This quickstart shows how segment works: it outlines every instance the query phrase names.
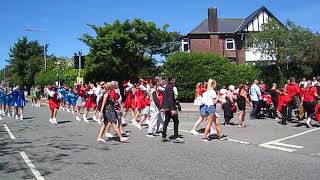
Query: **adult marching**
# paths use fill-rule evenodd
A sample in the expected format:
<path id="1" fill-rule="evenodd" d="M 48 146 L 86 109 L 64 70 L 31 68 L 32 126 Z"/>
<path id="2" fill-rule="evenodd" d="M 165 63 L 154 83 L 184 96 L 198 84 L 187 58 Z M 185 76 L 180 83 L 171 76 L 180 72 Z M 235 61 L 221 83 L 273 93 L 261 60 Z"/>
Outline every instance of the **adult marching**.
<path id="1" fill-rule="evenodd" d="M 99 142 L 106 142 L 103 138 L 107 128 L 108 124 L 112 124 L 111 125 L 114 129 L 120 139 L 120 142 L 124 142 L 128 140 L 128 138 L 122 136 L 120 130 L 117 125 L 118 119 L 118 114 L 116 111 L 116 102 L 112 100 L 111 96 L 109 94 L 112 87 L 111 83 L 108 82 L 106 85 L 106 91 L 105 91 L 103 96 L 102 103 L 100 111 L 100 117 L 103 117 L 103 122 L 104 122 L 101 128 L 100 129 L 99 134 L 97 140 Z"/>

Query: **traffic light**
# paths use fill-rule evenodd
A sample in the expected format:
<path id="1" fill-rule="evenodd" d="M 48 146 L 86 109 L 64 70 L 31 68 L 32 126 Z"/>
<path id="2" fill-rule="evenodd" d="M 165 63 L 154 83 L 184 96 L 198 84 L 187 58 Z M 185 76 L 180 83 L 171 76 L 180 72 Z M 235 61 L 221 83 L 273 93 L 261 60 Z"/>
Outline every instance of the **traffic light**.
<path id="1" fill-rule="evenodd" d="M 78 55 L 74 55 L 74 67 L 75 69 L 79 69 L 79 56 Z M 81 56 L 81 69 L 84 69 L 84 62 L 85 60 L 84 56 Z"/>

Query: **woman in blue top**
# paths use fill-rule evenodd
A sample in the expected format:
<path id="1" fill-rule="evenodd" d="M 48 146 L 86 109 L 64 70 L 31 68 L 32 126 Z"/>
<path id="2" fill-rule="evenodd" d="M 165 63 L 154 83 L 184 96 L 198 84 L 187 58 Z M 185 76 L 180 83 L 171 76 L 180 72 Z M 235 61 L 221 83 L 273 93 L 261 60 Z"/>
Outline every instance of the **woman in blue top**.
<path id="1" fill-rule="evenodd" d="M 11 117 L 11 92 L 12 94 L 11 89 L 10 87 L 6 87 L 4 93 L 5 99 L 4 97 L 5 112 L 9 113 L 8 114 L 8 117 Z"/>
<path id="2" fill-rule="evenodd" d="M 18 86 L 16 86 L 16 87 L 12 93 L 12 94 L 14 98 L 14 106 L 16 115 L 16 119 L 24 120 L 23 119 L 23 109 L 25 105 L 25 94 L 23 89 Z"/>
<path id="3" fill-rule="evenodd" d="M 0 115 L 4 115 L 4 93 L 3 88 L 4 87 L 0 86 Z"/>
<path id="4" fill-rule="evenodd" d="M 67 97 L 68 101 L 70 111 L 71 109 L 72 114 L 75 114 L 74 109 L 76 104 L 77 98 L 78 100 L 78 95 L 76 93 L 73 89 L 70 89 L 69 93 L 67 95 L 68 99 Z"/>

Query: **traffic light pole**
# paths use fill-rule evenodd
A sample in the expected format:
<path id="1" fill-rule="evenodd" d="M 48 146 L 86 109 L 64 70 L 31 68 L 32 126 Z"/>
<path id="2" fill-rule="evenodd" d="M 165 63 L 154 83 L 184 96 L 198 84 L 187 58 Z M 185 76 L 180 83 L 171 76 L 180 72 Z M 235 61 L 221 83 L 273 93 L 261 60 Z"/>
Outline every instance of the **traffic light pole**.
<path id="1" fill-rule="evenodd" d="M 79 69 L 78 76 L 81 77 L 81 61 L 82 53 L 83 52 L 79 51 Z"/>

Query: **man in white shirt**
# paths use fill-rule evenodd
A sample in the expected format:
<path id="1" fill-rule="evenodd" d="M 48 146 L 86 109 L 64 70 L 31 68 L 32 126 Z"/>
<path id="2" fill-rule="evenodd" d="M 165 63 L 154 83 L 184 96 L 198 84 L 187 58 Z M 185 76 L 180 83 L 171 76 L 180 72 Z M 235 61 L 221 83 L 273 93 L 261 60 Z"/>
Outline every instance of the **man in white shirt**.
<path id="1" fill-rule="evenodd" d="M 304 79 L 299 83 L 299 86 L 300 88 L 302 83 L 303 85 L 303 87 L 306 88 L 307 87 L 307 83 L 306 78 L 302 78 Z"/>
<path id="2" fill-rule="evenodd" d="M 253 106 L 252 110 L 251 111 L 250 116 L 253 120 L 253 118 L 258 118 L 258 115 L 260 111 L 260 107 L 259 103 L 261 99 L 261 92 L 259 87 L 258 84 L 259 81 L 258 80 L 254 80 L 254 82 L 250 88 L 250 95 Z"/>

